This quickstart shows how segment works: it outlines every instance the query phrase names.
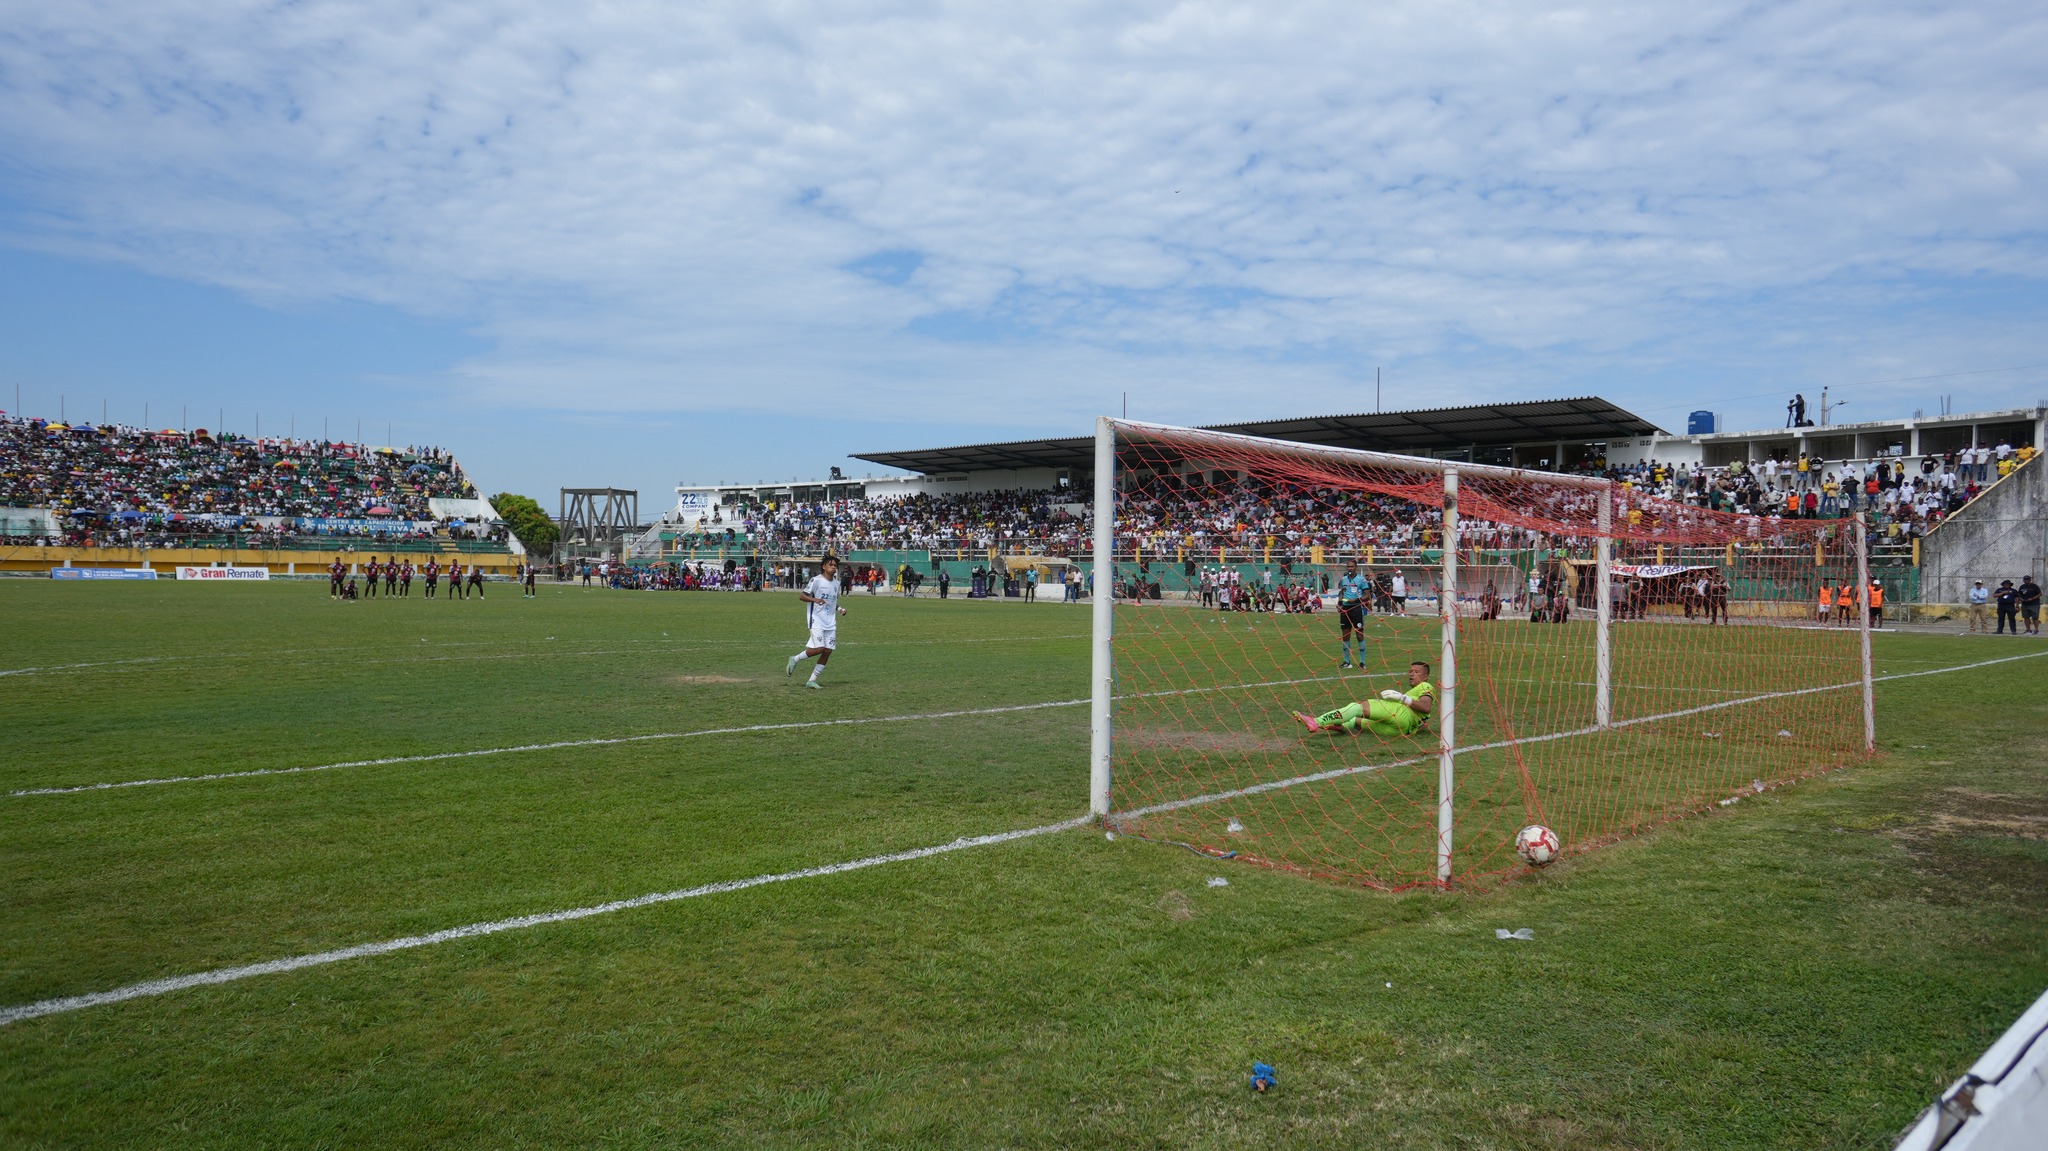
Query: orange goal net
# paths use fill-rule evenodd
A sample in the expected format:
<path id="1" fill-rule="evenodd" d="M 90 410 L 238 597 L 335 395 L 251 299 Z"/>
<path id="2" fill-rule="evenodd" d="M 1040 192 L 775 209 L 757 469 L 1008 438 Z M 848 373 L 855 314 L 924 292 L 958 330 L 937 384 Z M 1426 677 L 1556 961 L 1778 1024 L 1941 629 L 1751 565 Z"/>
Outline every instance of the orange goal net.
<path id="1" fill-rule="evenodd" d="M 1097 523 L 1097 625 L 1095 808 L 1112 830 L 1238 859 L 1381 888 L 1486 881 L 1520 868 L 1514 836 L 1531 823 L 1553 828 L 1569 853 L 1848 762 L 1870 748 L 1867 571 L 1860 521 L 1735 515 L 1655 497 L 1601 477 L 1512 470 L 1105 419 L 1096 458 L 1115 462 L 1096 492 L 1114 505 Z"/>

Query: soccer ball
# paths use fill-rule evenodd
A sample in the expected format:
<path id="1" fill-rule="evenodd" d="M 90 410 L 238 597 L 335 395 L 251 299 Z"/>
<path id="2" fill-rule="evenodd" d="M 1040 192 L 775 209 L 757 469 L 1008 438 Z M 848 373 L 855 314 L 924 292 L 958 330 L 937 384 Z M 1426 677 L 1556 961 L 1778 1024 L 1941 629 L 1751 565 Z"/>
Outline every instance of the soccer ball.
<path id="1" fill-rule="evenodd" d="M 1539 825 L 1529 825 L 1520 830 L 1515 839 L 1515 849 L 1518 855 L 1531 866 L 1540 867 L 1552 861 L 1561 852 L 1561 842 L 1552 829 Z"/>

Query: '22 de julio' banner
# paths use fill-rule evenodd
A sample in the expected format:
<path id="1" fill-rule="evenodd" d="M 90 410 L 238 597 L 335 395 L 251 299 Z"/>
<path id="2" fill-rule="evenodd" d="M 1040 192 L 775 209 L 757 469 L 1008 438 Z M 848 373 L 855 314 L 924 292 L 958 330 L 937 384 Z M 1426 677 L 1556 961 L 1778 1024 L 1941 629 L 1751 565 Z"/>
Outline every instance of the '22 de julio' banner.
<path id="1" fill-rule="evenodd" d="M 213 567 L 179 566 L 177 572 L 177 580 L 221 581 L 268 580 L 270 575 L 267 567 Z"/>

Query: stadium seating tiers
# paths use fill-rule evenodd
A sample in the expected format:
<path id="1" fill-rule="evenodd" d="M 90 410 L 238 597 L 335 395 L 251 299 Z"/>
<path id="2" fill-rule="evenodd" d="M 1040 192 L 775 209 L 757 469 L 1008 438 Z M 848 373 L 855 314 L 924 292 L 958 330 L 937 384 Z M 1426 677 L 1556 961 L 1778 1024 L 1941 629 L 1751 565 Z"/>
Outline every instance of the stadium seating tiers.
<path id="1" fill-rule="evenodd" d="M 298 439 L 252 439 L 193 432 L 58 423 L 0 416 L 0 506 L 49 509 L 60 520 L 62 542 L 181 542 L 225 531 L 235 532 L 252 545 L 277 544 L 305 535 L 367 535 L 399 539 L 429 537 L 430 498 L 474 498 L 476 491 L 450 453 L 437 448 L 376 448 Z M 349 525 L 388 520 L 391 530 Z"/>

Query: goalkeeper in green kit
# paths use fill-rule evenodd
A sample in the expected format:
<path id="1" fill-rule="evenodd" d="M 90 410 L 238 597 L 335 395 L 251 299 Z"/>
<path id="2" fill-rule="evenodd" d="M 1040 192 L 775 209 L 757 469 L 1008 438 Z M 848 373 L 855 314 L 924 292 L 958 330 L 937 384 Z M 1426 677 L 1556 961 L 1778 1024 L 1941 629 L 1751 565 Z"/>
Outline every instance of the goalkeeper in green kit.
<path id="1" fill-rule="evenodd" d="M 1429 681 L 1430 664 L 1417 660 L 1408 666 L 1406 691 L 1389 688 L 1380 692 L 1377 698 L 1348 704 L 1318 716 L 1297 712 L 1291 714 L 1312 733 L 1358 733 L 1368 731 L 1381 736 L 1411 736 L 1421 729 L 1434 706 L 1435 688 Z"/>

